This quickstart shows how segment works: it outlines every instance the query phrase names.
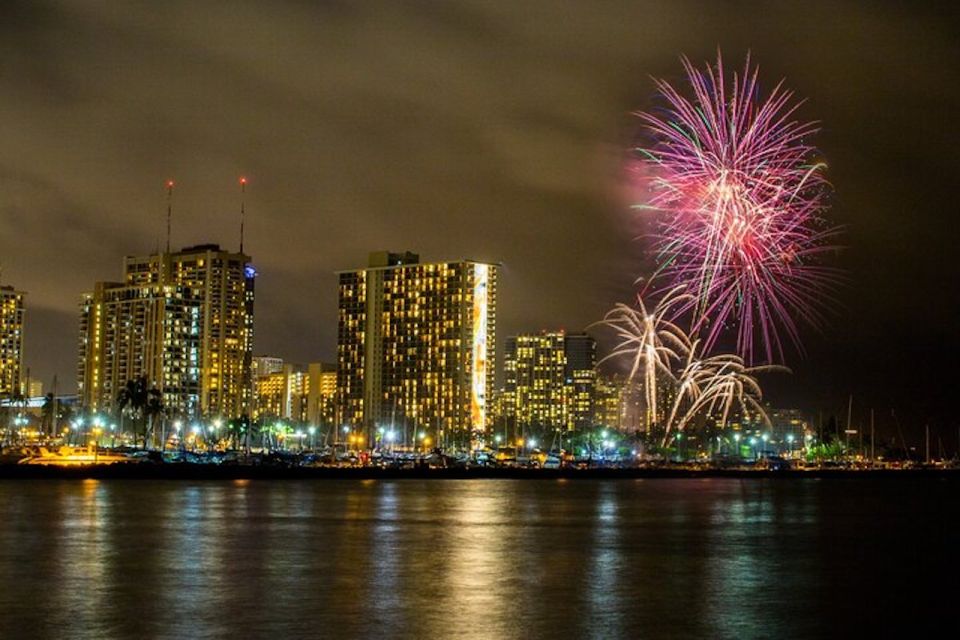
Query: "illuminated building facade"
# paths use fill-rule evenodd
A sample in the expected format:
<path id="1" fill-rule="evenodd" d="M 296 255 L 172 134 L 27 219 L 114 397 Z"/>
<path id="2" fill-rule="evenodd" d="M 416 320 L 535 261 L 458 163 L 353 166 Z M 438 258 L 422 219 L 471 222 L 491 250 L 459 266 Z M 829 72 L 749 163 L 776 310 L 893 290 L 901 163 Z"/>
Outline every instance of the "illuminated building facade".
<path id="1" fill-rule="evenodd" d="M 185 395 L 171 405 L 193 417 L 216 417 L 231 418 L 249 413 L 253 389 L 251 384 L 255 270 L 246 254 L 229 252 L 213 244 L 188 247 L 178 252 L 125 258 L 123 283 L 98 285 L 95 293 L 85 298 L 81 318 L 80 392 L 88 406 L 110 406 L 115 399 L 116 380 L 123 384 L 140 365 L 123 367 L 124 358 L 159 359 L 159 364 L 142 365 L 150 382 L 165 393 Z M 113 309 L 116 318 L 128 317 L 133 326 L 112 330 L 102 323 L 107 309 Z M 195 370 L 198 377 L 198 398 L 195 409 L 188 400 L 187 382 Z M 172 346 L 173 355 L 155 356 L 162 336 Z M 143 336 L 127 348 L 118 343 L 125 336 Z M 142 308 L 121 310 L 126 301 L 135 301 Z M 125 356 L 140 349 L 143 355 Z M 192 354 L 196 339 L 195 362 Z"/>
<path id="2" fill-rule="evenodd" d="M 596 425 L 617 430 L 624 430 L 626 423 L 626 406 L 628 402 L 629 386 L 626 381 L 618 377 L 600 376 L 597 381 L 595 401 L 594 420 Z"/>
<path id="3" fill-rule="evenodd" d="M 308 374 L 293 364 L 282 364 L 279 370 L 257 376 L 254 381 L 254 407 L 252 417 L 256 420 L 281 419 L 300 423 L 306 421 L 309 386 Z"/>
<path id="4" fill-rule="evenodd" d="M 259 420 L 280 419 L 325 428 L 334 427 L 337 372 L 335 364 L 327 363 L 311 363 L 305 367 L 285 363 L 282 358 L 257 356 L 253 358 L 254 380 L 254 407 L 252 417 Z"/>
<path id="5" fill-rule="evenodd" d="M 506 339 L 504 366 L 505 384 L 500 405 L 507 422 L 514 425 L 518 435 L 527 427 L 570 430 L 588 428 L 595 420 L 597 383 L 596 363 L 596 341 L 585 333 L 567 334 L 562 331 L 519 335 Z"/>
<path id="6" fill-rule="evenodd" d="M 120 392 L 129 380 L 144 377 L 160 391 L 164 405 L 172 415 L 196 417 L 200 398 L 200 332 L 201 304 L 194 291 L 185 287 L 153 285 L 137 286 L 102 282 L 97 284 L 93 293 L 85 295 L 81 303 L 80 336 L 80 354 L 78 366 L 79 394 L 83 405 L 92 411 L 112 411 Z"/>
<path id="7" fill-rule="evenodd" d="M 10 399 L 21 391 L 23 361 L 24 298 L 25 294 L 9 286 L 1 286 L 0 291 L 0 399 Z"/>
<path id="8" fill-rule="evenodd" d="M 336 365 L 331 363 L 310 363 L 307 369 L 308 382 L 307 405 L 307 422 L 312 425 L 324 427 L 336 427 L 336 404 L 337 374 Z"/>
<path id="9" fill-rule="evenodd" d="M 522 334 L 508 338 L 505 347 L 504 362 L 505 384 L 504 392 L 506 417 L 517 425 L 518 434 L 529 427 L 555 429 L 567 428 L 567 410 L 569 391 L 566 381 L 567 360 L 565 350 L 565 336 L 563 332 L 546 332 L 538 334 Z"/>
<path id="10" fill-rule="evenodd" d="M 592 426 L 595 418 L 597 387 L 597 347 L 595 339 L 585 333 L 577 333 L 565 335 L 564 350 L 566 359 L 565 380 L 568 390 L 568 400 L 567 423 L 569 429 L 584 429 Z"/>
<path id="11" fill-rule="evenodd" d="M 465 447 L 482 439 L 490 420 L 489 405 L 494 379 L 497 277 L 498 266 L 469 260 L 422 264 L 416 254 L 371 253 L 368 269 L 339 272 L 338 308 L 337 423 L 362 430 L 372 442 L 378 429 L 393 429 L 408 443 L 416 432 L 429 433 L 432 440 L 446 447 Z"/>
<path id="12" fill-rule="evenodd" d="M 262 376 L 281 372 L 284 366 L 284 359 L 272 356 L 254 356 L 252 359 L 252 376 L 254 380 Z"/>

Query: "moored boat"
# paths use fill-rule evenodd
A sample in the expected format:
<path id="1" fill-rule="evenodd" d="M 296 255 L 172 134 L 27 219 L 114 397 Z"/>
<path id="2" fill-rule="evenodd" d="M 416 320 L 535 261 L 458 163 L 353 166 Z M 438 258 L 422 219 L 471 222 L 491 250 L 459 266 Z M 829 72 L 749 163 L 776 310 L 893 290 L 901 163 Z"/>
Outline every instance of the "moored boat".
<path id="1" fill-rule="evenodd" d="M 106 465 L 124 462 L 130 462 L 136 460 L 131 455 L 105 450 L 101 450 L 95 446 L 85 447 L 62 446 L 53 452 L 45 447 L 39 447 L 35 455 L 20 460 L 17 464 L 63 466 Z"/>

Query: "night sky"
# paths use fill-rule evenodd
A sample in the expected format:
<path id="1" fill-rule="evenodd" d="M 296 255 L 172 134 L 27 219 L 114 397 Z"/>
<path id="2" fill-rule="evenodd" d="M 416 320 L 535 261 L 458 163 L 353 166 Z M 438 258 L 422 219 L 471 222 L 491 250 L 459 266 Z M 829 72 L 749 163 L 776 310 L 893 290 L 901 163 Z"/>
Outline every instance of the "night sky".
<path id="1" fill-rule="evenodd" d="M 502 262 L 499 335 L 548 328 L 583 329 L 619 300 L 629 300 L 644 248 L 626 206 L 630 197 L 622 166 L 638 123 L 629 113 L 651 104 L 653 75 L 679 81 L 682 52 L 697 61 L 712 59 L 718 46 L 735 66 L 750 49 L 768 90 L 781 77 L 807 101 L 801 115 L 824 123 L 817 142 L 830 166 L 834 222 L 848 226 L 837 261 L 851 279 L 840 295 L 845 305 L 824 334 L 806 333 L 807 357 L 791 357 L 794 376 L 765 384 L 774 403 L 845 414 L 847 393 L 855 394 L 855 418 L 874 405 L 883 426 L 894 406 L 905 428 L 917 433 L 925 420 L 955 440 L 954 379 L 943 375 L 960 353 L 958 336 L 957 203 L 960 42 L 957 16 L 918 3 L 764 2 L 391 2 L 255 3 L 241 2 L 7 2 L 0 5 L 0 253 L 4 281 L 28 291 L 27 363 L 47 384 L 56 371 L 69 387 L 75 383 L 78 297 L 96 281 L 119 278 L 122 256 L 162 247 L 166 178 L 176 179 L 173 245 L 218 242 L 234 250 L 238 243 L 239 175 L 249 177 L 247 247 L 259 270 L 255 350 L 297 361 L 332 360 L 335 350 L 335 270 L 362 266 L 371 249 L 416 250 L 425 260 L 467 258 Z"/>

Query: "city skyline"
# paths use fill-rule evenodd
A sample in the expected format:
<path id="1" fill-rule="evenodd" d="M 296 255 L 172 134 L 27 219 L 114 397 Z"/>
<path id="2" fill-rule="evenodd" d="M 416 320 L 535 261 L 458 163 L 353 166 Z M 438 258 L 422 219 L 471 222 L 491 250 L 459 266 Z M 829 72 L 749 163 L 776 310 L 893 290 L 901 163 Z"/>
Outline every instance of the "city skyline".
<path id="1" fill-rule="evenodd" d="M 801 406 L 841 416 L 851 392 L 859 412 L 874 406 L 884 417 L 894 407 L 915 433 L 926 419 L 945 426 L 951 418 L 948 390 L 940 375 L 958 340 L 950 326 L 956 296 L 950 236 L 942 230 L 952 146 L 939 147 L 935 128 L 957 105 L 956 91 L 942 93 L 931 60 L 953 60 L 958 53 L 936 8 L 908 12 L 891 4 L 880 11 L 813 3 L 807 6 L 766 8 L 763 30 L 743 26 L 719 8 L 622 7 L 589 20 L 586 7 L 558 17 L 536 3 L 522 17 L 508 9 L 395 9 L 326 15 L 322 27 L 293 28 L 304 17 L 287 7 L 262 26 L 245 8 L 227 15 L 212 8 L 199 8 L 186 28 L 156 20 L 151 10 L 6 6 L 4 49 L 10 91 L 4 98 L 9 143 L 0 161 L 6 201 L 2 245 L 4 282 L 27 292 L 26 360 L 36 378 L 71 380 L 76 301 L 89 282 L 110 277 L 121 257 L 162 247 L 168 177 L 175 179 L 173 234 L 175 246 L 212 242 L 236 248 L 239 236 L 240 175 L 247 175 L 247 242 L 261 272 L 255 350 L 302 362 L 334 360 L 335 275 L 372 249 L 408 246 L 431 260 L 462 256 L 502 263 L 500 338 L 525 331 L 586 328 L 618 300 L 629 299 L 644 250 L 627 218 L 622 154 L 640 125 L 629 114 L 648 105 L 652 75 L 675 79 L 679 52 L 698 62 L 713 58 L 718 44 L 735 59 L 750 49 L 762 62 L 767 83 L 783 77 L 809 100 L 807 115 L 823 121 L 821 145 L 835 190 L 833 216 L 847 227 L 847 248 L 837 259 L 851 280 L 841 292 L 844 308 L 821 334 L 805 334 L 808 356 L 790 360 L 795 374 L 766 382 L 767 396 L 779 406 Z M 302 35 L 288 44 L 286 69 L 250 56 L 238 33 L 268 48 L 279 46 L 265 35 L 282 26 Z M 388 22 L 396 35 L 375 58 L 346 59 L 336 34 L 348 32 L 370 46 Z M 434 91 L 447 68 L 417 65 L 417 52 L 448 52 L 470 83 Z M 569 37 L 583 32 L 571 65 L 542 65 L 553 39 Z M 72 29 L 71 48 L 38 46 L 67 25 Z M 126 56 L 122 30 L 143 34 L 145 45 Z M 801 38 L 781 25 L 818 25 L 818 38 Z M 879 115 L 864 117 L 890 95 L 902 96 Z M 514 58 L 483 47 L 490 41 L 503 42 Z M 389 113 L 408 124 L 394 128 Z M 71 110 L 61 119 L 59 100 Z M 903 367 L 931 360 L 934 366 Z"/>
<path id="2" fill-rule="evenodd" d="M 165 0 L 0 0 L 0 524 L 0 640 L 23 638 L 762 638 L 939 637 L 956 627 L 956 594 L 941 585 L 960 565 L 953 518 L 960 520 L 960 425 L 949 364 L 960 351 L 960 234 L 955 217 L 960 12 L 952 3 L 896 0 L 523 0 Z"/>

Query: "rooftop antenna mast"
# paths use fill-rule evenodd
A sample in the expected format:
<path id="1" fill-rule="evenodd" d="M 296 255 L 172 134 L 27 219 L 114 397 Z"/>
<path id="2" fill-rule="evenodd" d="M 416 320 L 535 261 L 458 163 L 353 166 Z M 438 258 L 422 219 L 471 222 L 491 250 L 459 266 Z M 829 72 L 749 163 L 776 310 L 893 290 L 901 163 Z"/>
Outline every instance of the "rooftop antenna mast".
<path id="1" fill-rule="evenodd" d="M 245 188 L 248 180 L 244 177 L 240 177 L 239 181 L 241 189 L 240 225 L 240 253 L 243 254 L 244 248 L 244 235 L 245 213 Z"/>
<path id="2" fill-rule="evenodd" d="M 166 231 L 166 254 L 170 254 L 171 248 L 171 230 L 172 208 L 172 198 L 174 183 L 173 179 L 166 181 L 167 193 L 167 208 Z"/>

